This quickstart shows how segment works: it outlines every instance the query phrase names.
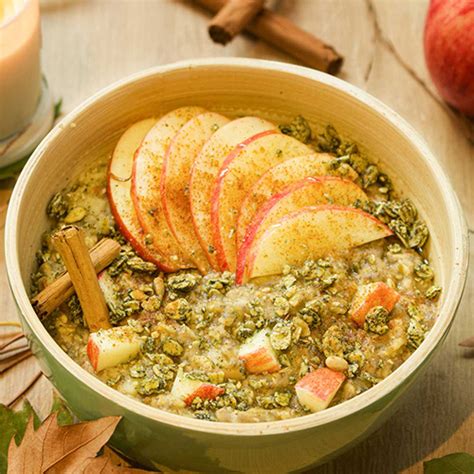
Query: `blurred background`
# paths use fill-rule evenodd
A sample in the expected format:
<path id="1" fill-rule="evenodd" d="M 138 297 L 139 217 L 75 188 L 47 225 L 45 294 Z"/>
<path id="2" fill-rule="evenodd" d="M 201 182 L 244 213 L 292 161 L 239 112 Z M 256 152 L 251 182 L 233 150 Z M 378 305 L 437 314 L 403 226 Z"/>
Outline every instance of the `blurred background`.
<path id="1" fill-rule="evenodd" d="M 472 236 L 474 226 L 474 145 L 473 122 L 445 103 L 439 95 L 426 66 L 423 48 L 423 34 L 429 0 L 277 0 L 268 3 L 274 10 L 331 45 L 345 57 L 344 65 L 338 76 L 376 96 L 405 118 L 422 134 L 448 174 L 463 206 Z M 62 99 L 62 113 L 66 113 L 99 89 L 127 75 L 143 69 L 184 59 L 217 56 L 262 58 L 297 63 L 293 58 L 249 35 L 241 34 L 225 47 L 211 42 L 207 29 L 211 14 L 190 0 L 41 0 L 42 45 L 42 65 L 56 102 Z M 341 473 L 422 473 L 423 460 L 459 451 L 474 452 L 474 416 L 473 351 L 459 348 L 457 343 L 474 332 L 474 280 L 471 270 L 466 292 L 453 328 L 441 354 L 407 397 L 399 412 L 367 440 L 331 463 L 313 471 L 318 474 Z M 44 414 L 48 405 L 49 383 L 43 378 L 28 392 L 28 398 Z M 11 319 L 15 312 L 9 293 L 3 290 L 0 294 L 1 318 Z M 32 367 L 25 367 L 15 376 L 0 380 L 0 393 L 8 393 Z M 0 195 L 5 206 L 13 185 L 11 181 L 2 184 Z M 6 288 L 6 272 L 0 271 L 0 287 Z"/>

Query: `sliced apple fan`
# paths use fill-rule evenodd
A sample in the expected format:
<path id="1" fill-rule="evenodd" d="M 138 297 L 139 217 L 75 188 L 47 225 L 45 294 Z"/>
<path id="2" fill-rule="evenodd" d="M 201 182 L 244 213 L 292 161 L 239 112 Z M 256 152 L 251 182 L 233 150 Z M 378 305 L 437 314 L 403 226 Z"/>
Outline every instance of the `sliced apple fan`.
<path id="1" fill-rule="evenodd" d="M 368 199 L 363 190 L 353 182 L 357 176 L 335 177 L 330 167 L 331 155 L 318 153 L 301 142 L 280 132 L 276 125 L 258 117 L 244 117 L 233 120 L 200 107 L 181 107 L 164 115 L 159 119 L 149 118 L 133 124 L 120 138 L 111 158 L 108 176 L 108 196 L 112 212 L 119 228 L 140 257 L 155 264 L 162 271 L 171 272 L 186 268 L 196 268 L 204 274 L 212 270 L 236 272 L 237 283 L 244 283 L 253 278 L 280 273 L 286 264 L 300 265 L 307 259 L 317 258 L 330 251 L 346 249 L 391 235 L 391 231 L 374 217 L 352 207 L 355 201 Z"/>

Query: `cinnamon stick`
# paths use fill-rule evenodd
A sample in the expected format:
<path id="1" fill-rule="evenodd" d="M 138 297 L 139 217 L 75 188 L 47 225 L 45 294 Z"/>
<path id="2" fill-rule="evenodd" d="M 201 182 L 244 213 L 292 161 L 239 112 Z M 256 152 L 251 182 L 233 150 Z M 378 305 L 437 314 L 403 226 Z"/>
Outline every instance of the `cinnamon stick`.
<path id="1" fill-rule="evenodd" d="M 264 7 L 246 27 L 246 30 L 268 43 L 280 49 L 299 60 L 306 65 L 319 70 L 333 74 L 337 74 L 340 70 L 343 63 L 343 57 L 331 46 L 300 28 L 283 16 L 273 12 Z M 226 4 L 226 0 L 190 0 L 214 13 L 220 11 Z"/>
<path id="2" fill-rule="evenodd" d="M 471 348 L 474 348 L 474 336 L 470 337 L 471 338 L 466 339 L 459 343 L 459 346 Z"/>
<path id="3" fill-rule="evenodd" d="M 54 246 L 62 258 L 80 302 L 85 321 L 91 332 L 111 327 L 106 303 L 98 282 L 95 269 L 84 240 L 83 232 L 74 226 L 66 226 L 55 234 L 52 239 Z"/>
<path id="4" fill-rule="evenodd" d="M 31 301 L 36 313 L 40 318 L 44 318 L 50 314 L 62 304 L 70 298 L 75 292 L 69 273 L 65 272 L 37 295 Z M 90 249 L 90 257 L 96 273 L 100 272 L 110 265 L 120 252 L 120 245 L 112 239 L 104 238 Z"/>
<path id="5" fill-rule="evenodd" d="M 211 21 L 208 28 L 209 34 L 213 41 L 225 45 L 230 41 L 247 26 L 247 25 L 264 6 L 264 0 L 229 0 Z"/>

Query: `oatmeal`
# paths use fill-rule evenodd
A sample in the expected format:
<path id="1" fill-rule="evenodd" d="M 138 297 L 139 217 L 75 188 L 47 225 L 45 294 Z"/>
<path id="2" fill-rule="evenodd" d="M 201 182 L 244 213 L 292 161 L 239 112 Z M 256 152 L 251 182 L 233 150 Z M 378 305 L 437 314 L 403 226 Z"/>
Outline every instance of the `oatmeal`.
<path id="1" fill-rule="evenodd" d="M 285 419 L 313 412 L 341 403 L 369 389 L 397 369 L 421 343 L 435 321 L 440 288 L 423 249 L 429 231 L 409 199 L 399 200 L 388 176 L 358 151 L 356 144 L 345 142 L 331 126 L 316 136 L 302 116 L 295 121 L 263 136 L 276 135 L 297 166 L 302 145 L 309 148 L 318 162 L 319 178 L 288 189 L 283 182 L 270 205 L 264 215 L 252 209 L 246 214 L 261 225 L 252 232 L 226 232 L 241 221 L 233 207 L 217 221 L 223 235 L 211 245 L 200 235 L 203 250 L 198 256 L 186 246 L 191 226 L 172 255 L 162 251 L 173 243 L 173 232 L 187 222 L 182 218 L 160 243 L 139 216 L 126 219 L 120 210 L 133 205 L 131 197 L 118 211 L 110 186 L 109 157 L 99 158 L 91 168 L 83 172 L 69 187 L 54 195 L 47 210 L 52 223 L 37 254 L 38 268 L 32 278 L 33 296 L 53 282 L 65 269 L 50 237 L 65 225 L 73 224 L 82 230 L 89 248 L 106 236 L 121 244 L 120 256 L 98 277 L 109 311 L 109 320 L 113 327 L 91 334 L 83 319 L 79 300 L 74 295 L 44 320 L 45 326 L 60 346 L 76 362 L 111 387 L 146 404 L 181 415 L 216 421 L 256 422 Z M 227 165 L 228 175 L 247 172 L 238 184 L 222 181 L 221 204 L 230 198 L 251 193 L 257 203 L 276 182 L 264 177 L 268 170 L 289 162 L 275 153 L 270 164 L 263 163 L 259 172 L 249 178 L 247 162 Z M 284 233 L 283 241 L 278 234 L 290 220 L 303 213 L 305 228 L 298 227 L 301 236 L 308 230 L 317 243 L 303 242 L 297 252 L 292 251 L 298 239 Z M 323 245 L 328 236 L 312 222 L 335 229 L 329 250 Z M 205 123 L 201 115 L 185 115 L 182 126 L 195 120 L 202 129 Z M 161 211 L 154 206 L 149 215 L 168 214 L 166 198 Z M 263 184 L 252 191 L 247 188 L 260 179 Z M 228 243 L 240 240 L 244 243 L 233 250 Z M 190 172 L 191 163 L 179 170 L 185 175 Z M 217 131 L 211 122 L 207 138 Z M 221 119 L 222 130 L 232 122 Z M 373 230 L 359 232 L 360 224 Z M 288 255 L 275 257 L 282 248 Z M 144 229 L 130 238 L 139 225 Z M 354 235 L 344 238 L 349 227 Z M 350 219 L 351 227 L 339 225 Z M 187 151 L 197 153 L 196 148 L 190 145 Z M 345 245 L 351 236 L 355 244 Z M 193 189 L 184 191 L 192 197 Z"/>

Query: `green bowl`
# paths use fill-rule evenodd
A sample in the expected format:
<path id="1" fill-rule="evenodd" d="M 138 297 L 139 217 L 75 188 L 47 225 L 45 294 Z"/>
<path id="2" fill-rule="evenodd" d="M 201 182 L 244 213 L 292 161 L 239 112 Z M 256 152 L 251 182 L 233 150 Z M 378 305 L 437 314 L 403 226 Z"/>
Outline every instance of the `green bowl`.
<path id="1" fill-rule="evenodd" d="M 128 457 L 148 467 L 209 472 L 233 472 L 272 473 L 300 471 L 329 460 L 362 439 L 379 426 L 393 411 L 404 393 L 416 381 L 446 337 L 462 294 L 468 263 L 468 245 L 467 230 L 458 201 L 441 168 L 423 140 L 403 119 L 376 99 L 344 81 L 310 69 L 281 63 L 246 59 L 209 59 L 179 63 L 147 70 L 117 83 L 93 96 L 62 120 L 38 147 L 19 178 L 9 206 L 6 227 L 6 261 L 9 280 L 24 330 L 44 372 L 80 419 L 88 420 L 109 415 L 119 415 L 123 417 L 111 441 L 113 447 Z M 300 113 L 313 124 L 331 124 L 358 142 L 363 150 L 393 178 L 396 188 L 413 200 L 430 229 L 429 253 L 443 290 L 439 317 L 424 341 L 411 357 L 386 379 L 359 396 L 321 412 L 289 420 L 246 424 L 212 422 L 184 417 L 150 407 L 112 389 L 87 372 L 69 358 L 47 332 L 32 309 L 28 296 L 29 276 L 35 265 L 35 251 L 39 248 L 41 235 L 49 227 L 45 210 L 52 195 L 61 189 L 99 154 L 110 153 L 120 133 L 130 124 L 144 118 L 161 114 L 182 105 L 199 105 L 232 116 L 255 114 L 271 120 L 287 120 Z"/>

